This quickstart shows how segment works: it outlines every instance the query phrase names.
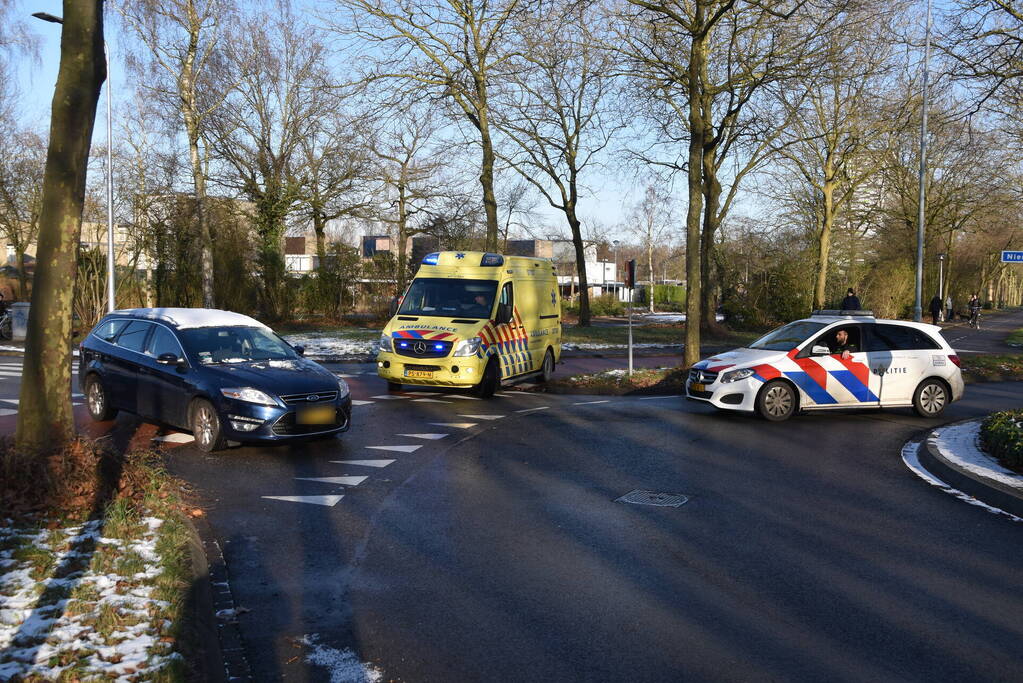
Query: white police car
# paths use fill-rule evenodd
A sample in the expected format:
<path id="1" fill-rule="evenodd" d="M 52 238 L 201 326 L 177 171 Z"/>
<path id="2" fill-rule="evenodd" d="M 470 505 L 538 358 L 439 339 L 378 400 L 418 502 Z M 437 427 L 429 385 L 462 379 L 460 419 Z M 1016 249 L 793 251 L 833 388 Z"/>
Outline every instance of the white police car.
<path id="1" fill-rule="evenodd" d="M 687 398 L 707 402 L 721 409 L 754 412 L 773 422 L 787 419 L 800 410 L 819 410 L 857 407 L 912 407 L 923 417 L 937 417 L 950 402 L 961 399 L 964 389 L 958 357 L 941 335 L 938 326 L 895 320 L 876 320 L 870 311 L 817 311 L 809 318 L 796 321 L 775 330 L 745 347 L 703 360 L 692 367 L 686 382 Z M 843 330 L 849 354 L 833 353 L 840 345 Z"/>

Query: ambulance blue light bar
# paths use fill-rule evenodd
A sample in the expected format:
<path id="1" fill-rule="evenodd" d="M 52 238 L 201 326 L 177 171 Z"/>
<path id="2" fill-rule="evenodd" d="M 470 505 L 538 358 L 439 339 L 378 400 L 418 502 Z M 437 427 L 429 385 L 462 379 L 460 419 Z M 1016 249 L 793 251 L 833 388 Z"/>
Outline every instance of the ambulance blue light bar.
<path id="1" fill-rule="evenodd" d="M 504 263 L 504 259 L 501 254 L 485 253 L 482 258 L 480 265 L 481 267 L 488 266 L 502 266 Z"/>
<path id="2" fill-rule="evenodd" d="M 439 260 L 440 252 L 435 252 L 427 255 L 423 258 L 422 265 L 437 265 Z"/>

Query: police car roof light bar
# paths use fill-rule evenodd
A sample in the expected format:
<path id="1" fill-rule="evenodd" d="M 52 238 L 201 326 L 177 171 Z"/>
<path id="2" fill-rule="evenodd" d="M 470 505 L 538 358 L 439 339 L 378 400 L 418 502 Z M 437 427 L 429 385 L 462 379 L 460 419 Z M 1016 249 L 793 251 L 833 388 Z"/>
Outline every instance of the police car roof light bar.
<path id="1" fill-rule="evenodd" d="M 874 317 L 873 311 L 867 310 L 844 310 L 828 309 L 826 310 L 814 310 L 811 315 L 813 316 L 846 317 Z"/>

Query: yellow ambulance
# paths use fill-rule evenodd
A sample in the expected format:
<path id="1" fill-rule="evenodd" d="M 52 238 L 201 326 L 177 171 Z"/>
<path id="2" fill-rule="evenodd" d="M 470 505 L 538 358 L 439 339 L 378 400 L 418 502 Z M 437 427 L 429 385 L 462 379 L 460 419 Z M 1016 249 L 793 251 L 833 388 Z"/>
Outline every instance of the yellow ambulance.
<path id="1" fill-rule="evenodd" d="M 378 375 L 387 381 L 390 390 L 399 390 L 403 384 L 471 388 L 480 397 L 490 397 L 502 383 L 511 383 L 531 377 L 544 382 L 550 377 L 561 354 L 561 306 L 554 263 L 547 259 L 501 255 L 492 253 L 447 251 L 428 254 L 381 335 L 377 360 Z"/>

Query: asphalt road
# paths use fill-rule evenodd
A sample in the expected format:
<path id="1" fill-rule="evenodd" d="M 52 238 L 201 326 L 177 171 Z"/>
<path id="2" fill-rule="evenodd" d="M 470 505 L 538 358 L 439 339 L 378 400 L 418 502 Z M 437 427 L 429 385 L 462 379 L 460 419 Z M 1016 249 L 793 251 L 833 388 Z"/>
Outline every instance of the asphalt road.
<path id="1" fill-rule="evenodd" d="M 1022 525 L 961 502 L 917 479 L 899 459 L 903 443 L 938 424 L 1021 404 L 1023 383 L 976 384 L 939 420 L 922 420 L 906 409 L 803 415 L 781 425 L 725 413 L 675 397 L 637 398 L 562 396 L 507 391 L 488 402 L 434 390 L 390 395 L 367 363 L 332 366 L 349 378 L 356 401 L 353 430 L 342 437 L 275 448 L 240 447 L 209 457 L 184 444 L 167 444 L 169 467 L 194 485 L 225 558 L 249 671 L 256 680 L 351 680 L 353 658 L 376 666 L 385 680 L 426 681 L 642 681 L 782 679 L 801 680 L 1023 680 Z M 147 443 L 158 429 L 125 416 L 99 428 L 123 442 Z M 615 502 L 633 489 L 687 496 L 681 507 L 651 507 Z M 0 364 L 0 399 L 16 392 L 16 365 Z M 558 373 L 588 369 L 624 359 L 572 359 Z M 970 341 L 997 347 L 996 330 L 967 331 Z M 669 366 L 676 358 L 642 360 Z"/>

